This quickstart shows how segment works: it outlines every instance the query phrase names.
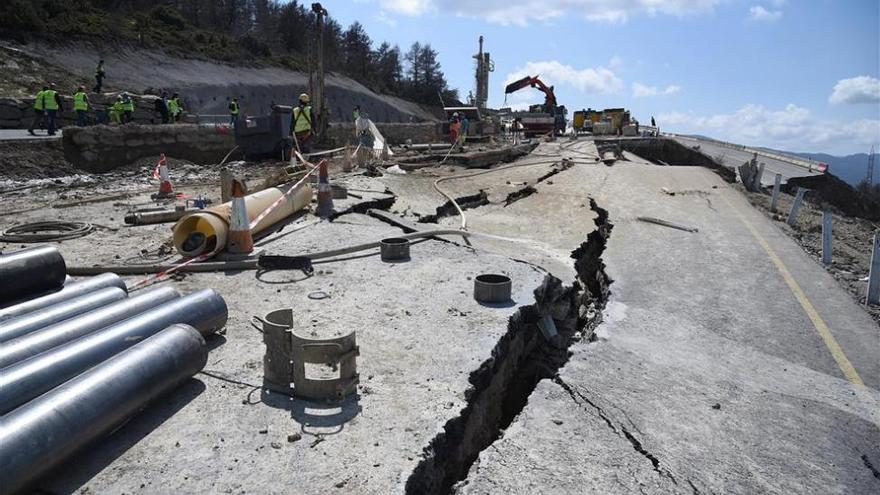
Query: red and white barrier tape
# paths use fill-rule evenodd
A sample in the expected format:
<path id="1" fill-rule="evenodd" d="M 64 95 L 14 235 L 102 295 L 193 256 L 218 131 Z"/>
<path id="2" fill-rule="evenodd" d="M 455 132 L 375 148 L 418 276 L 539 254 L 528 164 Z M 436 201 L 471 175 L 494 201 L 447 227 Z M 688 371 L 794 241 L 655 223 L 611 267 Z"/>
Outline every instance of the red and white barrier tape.
<path id="1" fill-rule="evenodd" d="M 314 165 L 306 161 L 299 152 L 294 151 L 298 158 L 305 163 L 313 167 L 298 181 L 268 207 L 250 222 L 249 228 L 252 230 L 267 216 L 282 203 L 311 175 L 317 170 L 324 161 L 323 159 L 318 165 Z"/>
<path id="2" fill-rule="evenodd" d="M 129 288 L 130 291 L 139 289 L 155 282 L 169 275 L 186 266 L 209 259 L 218 253 L 222 248 L 218 247 L 214 251 L 197 256 L 163 271 L 145 278 L 141 280 Z M 296 183 L 286 192 L 261 213 L 250 223 L 249 228 L 252 229 L 287 197 L 291 194 L 311 175 L 316 172 L 324 160 L 315 165 L 309 162 L 298 152 L 294 151 L 298 158 L 304 163 L 313 167 Z M 165 160 L 164 154 L 160 157 L 160 163 Z"/>

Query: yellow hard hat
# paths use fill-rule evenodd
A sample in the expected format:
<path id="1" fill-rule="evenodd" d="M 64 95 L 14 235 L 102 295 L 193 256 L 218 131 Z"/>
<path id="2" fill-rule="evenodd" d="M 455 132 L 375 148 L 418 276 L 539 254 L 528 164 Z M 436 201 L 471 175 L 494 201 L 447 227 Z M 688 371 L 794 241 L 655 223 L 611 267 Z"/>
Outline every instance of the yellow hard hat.
<path id="1" fill-rule="evenodd" d="M 309 103 L 310 101 L 310 96 L 306 93 L 302 93 L 299 97 L 299 101 L 300 101 L 304 103 Z"/>

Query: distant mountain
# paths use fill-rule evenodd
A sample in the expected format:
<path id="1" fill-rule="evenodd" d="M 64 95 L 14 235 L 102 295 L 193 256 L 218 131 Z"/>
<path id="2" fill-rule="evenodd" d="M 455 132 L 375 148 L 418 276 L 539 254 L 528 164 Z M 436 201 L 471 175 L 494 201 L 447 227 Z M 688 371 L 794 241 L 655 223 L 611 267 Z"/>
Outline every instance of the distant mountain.
<path id="1" fill-rule="evenodd" d="M 829 165 L 829 172 L 840 178 L 851 185 L 855 185 L 866 178 L 869 153 L 861 153 L 844 156 L 837 156 L 821 153 L 783 152 L 826 163 Z M 875 163 L 874 168 L 874 179 L 875 183 L 880 182 L 880 159 L 875 152 L 874 159 Z"/>

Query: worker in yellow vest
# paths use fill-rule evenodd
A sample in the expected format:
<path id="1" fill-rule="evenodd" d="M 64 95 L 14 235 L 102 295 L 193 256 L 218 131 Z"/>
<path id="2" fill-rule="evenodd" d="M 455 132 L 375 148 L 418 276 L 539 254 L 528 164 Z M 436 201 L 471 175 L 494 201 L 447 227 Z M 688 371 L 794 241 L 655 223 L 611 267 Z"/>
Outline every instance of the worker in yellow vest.
<path id="1" fill-rule="evenodd" d="M 55 135 L 56 131 L 56 120 L 58 112 L 62 107 L 59 95 L 54 84 L 50 84 L 49 89 L 43 91 L 42 96 L 42 104 L 46 114 L 46 122 L 48 135 Z"/>
<path id="2" fill-rule="evenodd" d="M 238 118 L 240 111 L 239 103 L 238 102 L 237 97 L 233 97 L 228 107 L 230 116 L 230 125 L 234 127 L 236 126 L 236 122 Z"/>
<path id="3" fill-rule="evenodd" d="M 89 100 L 84 86 L 80 86 L 74 96 L 74 108 L 76 115 L 76 125 L 80 127 L 85 127 L 87 124 L 87 113 L 89 109 Z"/>
<path id="4" fill-rule="evenodd" d="M 122 121 L 125 124 L 132 122 L 133 118 L 133 113 L 135 109 L 134 103 L 132 98 L 129 93 L 123 93 L 123 104 L 122 108 L 123 112 Z"/>
<path id="5" fill-rule="evenodd" d="M 111 108 L 110 112 L 111 122 L 118 124 L 122 124 L 122 116 L 124 112 L 124 104 L 122 96 L 118 95 L 116 99 Z"/>
<path id="6" fill-rule="evenodd" d="M 174 93 L 171 98 L 168 102 L 168 106 L 171 117 L 171 122 L 175 124 L 178 120 L 180 115 L 184 110 L 180 101 L 178 93 Z"/>
<path id="7" fill-rule="evenodd" d="M 291 133 L 295 136 L 297 149 L 301 153 L 308 153 L 312 150 L 310 146 L 313 129 L 313 116 L 310 104 L 310 98 L 308 94 L 304 93 L 299 96 L 299 101 L 298 106 L 294 107 L 292 113 Z"/>
<path id="8" fill-rule="evenodd" d="M 36 95 L 33 108 L 34 110 L 34 115 L 28 131 L 29 135 L 35 135 L 34 130 L 37 126 L 41 125 L 45 116 L 45 111 L 43 103 L 43 93 L 50 88 L 47 86 L 43 86 L 41 90 Z"/>

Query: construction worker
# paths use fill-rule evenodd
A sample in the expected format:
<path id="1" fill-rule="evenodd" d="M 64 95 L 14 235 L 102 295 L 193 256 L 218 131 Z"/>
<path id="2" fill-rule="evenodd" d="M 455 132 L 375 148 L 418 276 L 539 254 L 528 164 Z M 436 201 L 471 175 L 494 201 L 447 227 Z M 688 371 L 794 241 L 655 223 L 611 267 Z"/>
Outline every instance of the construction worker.
<path id="1" fill-rule="evenodd" d="M 167 92 L 164 91 L 161 93 L 161 97 L 156 99 L 154 105 L 155 110 L 160 114 L 161 118 L 162 124 L 166 124 L 169 122 L 169 118 L 168 97 Z"/>
<path id="2" fill-rule="evenodd" d="M 105 76 L 104 61 L 105 60 L 101 59 L 96 67 L 95 75 L 96 83 L 95 87 L 93 88 L 93 92 L 100 93 L 102 88 L 103 80 Z"/>
<path id="3" fill-rule="evenodd" d="M 34 110 L 34 116 L 27 132 L 31 135 L 35 135 L 34 130 L 37 126 L 41 125 L 45 117 L 45 112 L 43 96 L 45 91 L 50 88 L 47 86 L 43 86 L 41 90 L 37 92 L 35 99 L 33 108 Z"/>
<path id="4" fill-rule="evenodd" d="M 55 135 L 56 131 L 56 120 L 58 111 L 62 109 L 60 97 L 55 88 L 55 84 L 50 84 L 49 88 L 42 93 L 43 104 L 46 114 L 46 122 L 48 135 Z"/>
<path id="5" fill-rule="evenodd" d="M 183 108 L 180 101 L 178 93 L 174 93 L 171 98 L 168 102 L 168 106 L 171 117 L 171 122 L 175 123 L 179 120 L 179 115 L 183 112 Z"/>
<path id="6" fill-rule="evenodd" d="M 240 110 L 239 104 L 237 98 L 238 97 L 233 97 L 228 107 L 230 116 L 230 125 L 235 128 L 238 117 Z"/>
<path id="7" fill-rule="evenodd" d="M 294 107 L 292 113 L 291 133 L 295 136 L 297 148 L 300 153 L 309 153 L 311 150 L 310 145 L 313 129 L 312 123 L 313 121 L 313 116 L 310 104 L 310 98 L 308 94 L 302 93 L 299 97 L 298 106 Z"/>
<path id="8" fill-rule="evenodd" d="M 462 112 L 460 120 L 461 124 L 460 135 L 459 140 L 459 144 L 463 146 L 465 144 L 468 133 L 469 127 L 469 120 L 464 112 Z"/>
<path id="9" fill-rule="evenodd" d="M 88 123 L 87 119 L 89 107 L 89 100 L 84 86 L 80 86 L 74 96 L 74 108 L 76 115 L 76 125 L 80 127 L 85 127 Z"/>
<path id="10" fill-rule="evenodd" d="M 651 125 L 652 127 L 656 127 L 656 123 L 654 118 L 652 115 L 651 120 Z"/>
<path id="11" fill-rule="evenodd" d="M 133 121 L 133 115 L 135 108 L 134 101 L 129 93 L 123 93 L 123 116 L 122 120 L 124 124 L 129 123 Z"/>
<path id="12" fill-rule="evenodd" d="M 361 110 L 359 105 L 356 105 L 354 108 L 352 113 L 353 121 L 356 122 L 357 120 L 361 115 Z"/>
<path id="13" fill-rule="evenodd" d="M 453 146 L 457 143 L 459 136 L 461 127 L 461 123 L 459 119 L 459 115 L 458 112 L 454 112 L 451 118 L 449 126 L 449 136 L 450 142 Z"/>
<path id="14" fill-rule="evenodd" d="M 122 96 L 118 95 L 116 99 L 111 108 L 110 112 L 111 122 L 118 124 L 122 124 L 122 117 L 124 110 L 124 104 Z"/>

